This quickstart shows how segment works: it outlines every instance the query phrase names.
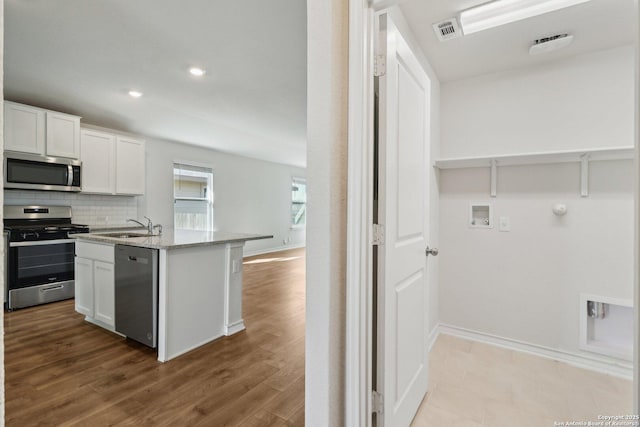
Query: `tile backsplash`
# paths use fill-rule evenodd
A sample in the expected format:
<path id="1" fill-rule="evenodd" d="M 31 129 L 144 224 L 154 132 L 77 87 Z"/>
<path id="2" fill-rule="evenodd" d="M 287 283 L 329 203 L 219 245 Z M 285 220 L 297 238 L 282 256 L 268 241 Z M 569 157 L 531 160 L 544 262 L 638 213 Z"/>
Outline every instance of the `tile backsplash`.
<path id="1" fill-rule="evenodd" d="M 72 221 L 77 224 L 85 224 L 93 226 L 125 225 L 128 218 L 137 218 L 138 209 L 136 197 L 128 196 L 115 196 L 89 195 L 85 194 L 41 191 L 4 190 L 4 205 L 56 205 L 72 207 Z"/>

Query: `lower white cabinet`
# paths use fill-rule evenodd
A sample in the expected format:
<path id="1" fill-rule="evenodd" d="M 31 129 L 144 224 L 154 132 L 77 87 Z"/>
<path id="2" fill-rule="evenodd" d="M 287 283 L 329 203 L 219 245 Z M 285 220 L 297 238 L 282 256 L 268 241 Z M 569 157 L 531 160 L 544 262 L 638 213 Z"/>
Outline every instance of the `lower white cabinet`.
<path id="1" fill-rule="evenodd" d="M 93 261 L 89 259 L 83 258 L 76 256 L 75 261 L 75 307 L 76 311 L 90 317 L 94 317 L 94 291 L 93 268 Z"/>
<path id="2" fill-rule="evenodd" d="M 75 307 L 76 311 L 100 323 L 110 327 L 115 327 L 115 296 L 114 259 L 114 246 L 102 244 L 79 241 L 76 244 L 75 273 Z"/>
<path id="3" fill-rule="evenodd" d="M 94 304 L 94 318 L 99 321 L 111 326 L 115 326 L 114 285 L 114 264 L 97 261 L 93 261 Z"/>

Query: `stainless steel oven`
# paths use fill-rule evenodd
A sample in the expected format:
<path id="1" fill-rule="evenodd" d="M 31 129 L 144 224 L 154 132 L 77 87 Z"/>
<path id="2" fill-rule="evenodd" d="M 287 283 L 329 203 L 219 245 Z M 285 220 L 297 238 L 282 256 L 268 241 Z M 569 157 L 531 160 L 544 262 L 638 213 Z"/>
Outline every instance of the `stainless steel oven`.
<path id="1" fill-rule="evenodd" d="M 11 309 L 29 306 L 57 300 L 74 298 L 74 250 L 75 246 L 73 238 L 55 240 L 27 242 L 9 242 L 9 251 L 8 274 L 10 281 L 8 302 Z"/>
<path id="2" fill-rule="evenodd" d="M 70 234 L 88 232 L 87 226 L 71 224 L 71 208 L 58 206 L 5 206 L 5 229 L 8 233 L 7 281 L 6 308 L 10 310 L 74 297 L 74 266 L 75 240 L 69 237 Z"/>
<path id="3" fill-rule="evenodd" d="M 61 158 L 48 157 L 31 154 L 8 152 L 4 153 L 4 188 L 14 189 L 43 190 L 77 192 L 81 191 L 81 162 L 77 160 Z"/>

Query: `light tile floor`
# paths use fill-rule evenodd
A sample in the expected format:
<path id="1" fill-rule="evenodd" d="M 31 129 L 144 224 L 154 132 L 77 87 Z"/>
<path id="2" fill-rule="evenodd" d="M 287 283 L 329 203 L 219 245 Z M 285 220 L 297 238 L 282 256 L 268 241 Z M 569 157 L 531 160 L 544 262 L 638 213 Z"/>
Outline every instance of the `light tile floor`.
<path id="1" fill-rule="evenodd" d="M 411 427 L 473 427 L 477 426 L 494 427 L 512 426 L 525 427 L 541 427 L 558 425 L 571 421 L 598 421 L 598 415 L 627 415 L 632 413 L 632 381 L 582 369 L 560 362 L 494 346 L 440 334 L 430 354 L 430 391 L 423 401 Z"/>

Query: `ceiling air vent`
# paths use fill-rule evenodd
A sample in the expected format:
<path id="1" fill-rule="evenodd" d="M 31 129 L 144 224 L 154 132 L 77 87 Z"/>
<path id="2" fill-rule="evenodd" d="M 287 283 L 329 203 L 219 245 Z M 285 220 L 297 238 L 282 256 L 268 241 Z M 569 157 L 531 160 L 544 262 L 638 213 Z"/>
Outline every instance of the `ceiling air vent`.
<path id="1" fill-rule="evenodd" d="M 567 46 L 573 41 L 573 35 L 566 34 L 558 34 L 553 36 L 536 39 L 532 45 L 529 50 L 530 55 L 535 55 L 550 52 Z"/>
<path id="2" fill-rule="evenodd" d="M 451 18 L 444 21 L 437 23 L 433 24 L 433 28 L 437 36 L 440 41 L 444 41 L 460 37 L 462 35 L 456 18 Z"/>

